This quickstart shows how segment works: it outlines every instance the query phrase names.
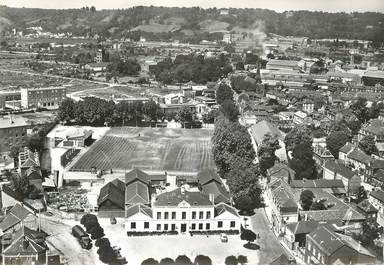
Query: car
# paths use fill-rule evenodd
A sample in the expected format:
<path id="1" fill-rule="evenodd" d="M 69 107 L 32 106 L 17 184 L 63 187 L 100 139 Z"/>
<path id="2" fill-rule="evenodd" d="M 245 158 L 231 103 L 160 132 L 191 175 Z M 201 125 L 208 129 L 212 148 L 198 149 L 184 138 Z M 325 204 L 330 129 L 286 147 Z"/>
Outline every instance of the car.
<path id="1" fill-rule="evenodd" d="M 220 237 L 221 242 L 226 243 L 224 242 L 228 242 L 228 238 L 227 234 L 223 233 L 222 234 L 221 232 Z"/>

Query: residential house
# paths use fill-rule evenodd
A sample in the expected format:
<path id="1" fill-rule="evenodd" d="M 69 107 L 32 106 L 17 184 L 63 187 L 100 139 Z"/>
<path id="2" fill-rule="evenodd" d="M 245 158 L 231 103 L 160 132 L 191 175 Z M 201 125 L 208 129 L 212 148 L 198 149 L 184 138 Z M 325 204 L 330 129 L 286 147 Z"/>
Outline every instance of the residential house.
<path id="1" fill-rule="evenodd" d="M 287 224 L 286 227 L 285 234 L 283 238 L 283 242 L 292 250 L 297 251 L 299 247 L 304 247 L 305 245 L 306 239 L 306 235 L 313 231 L 314 229 L 318 227 L 319 223 L 318 221 L 308 220 L 306 221 L 301 221 Z"/>
<path id="2" fill-rule="evenodd" d="M 199 172 L 197 176 L 199 188 L 201 192 L 205 193 L 207 195 L 213 195 L 214 204 L 217 204 L 222 202 L 228 204 L 232 203 L 231 202 L 231 197 L 229 193 L 225 187 L 221 179 L 218 175 L 214 170 L 204 170 Z"/>
<path id="3" fill-rule="evenodd" d="M 45 88 L 21 88 L 21 107 L 25 109 L 37 108 L 58 109 L 61 103 L 66 97 L 66 87 L 47 87 Z"/>
<path id="4" fill-rule="evenodd" d="M 298 61 L 282 60 L 278 60 L 272 59 L 267 62 L 266 67 L 267 70 L 288 70 L 297 71 L 298 73 L 299 68 Z"/>
<path id="5" fill-rule="evenodd" d="M 298 111 L 294 113 L 293 123 L 298 125 L 301 124 L 305 123 L 307 116 L 308 116 L 307 113 L 306 113 L 302 111 Z"/>
<path id="6" fill-rule="evenodd" d="M 269 183 L 266 192 L 266 197 L 269 203 L 271 209 L 267 213 L 272 221 L 273 228 L 276 234 L 280 234 L 285 232 L 285 226 L 287 223 L 298 222 L 298 217 L 299 207 L 293 195 L 293 193 L 288 183 L 281 179 L 273 182 Z"/>
<path id="7" fill-rule="evenodd" d="M 376 142 L 380 143 L 384 142 L 384 121 L 379 119 L 372 119 L 374 120 L 370 120 L 368 124 L 363 125 L 359 132 L 358 137 L 359 142 L 363 137 L 367 135 L 371 135 L 374 136 Z"/>
<path id="8" fill-rule="evenodd" d="M 324 226 L 320 226 L 306 236 L 305 261 L 308 265 L 312 263 L 325 265 L 328 264 L 333 264 L 338 262 L 341 264 L 376 264 L 376 256 L 351 237 L 334 232 L 330 229 Z"/>
<path id="9" fill-rule="evenodd" d="M 319 144 L 316 144 L 313 149 L 313 158 L 316 163 L 317 166 L 321 168 L 324 164 L 325 162 L 330 161 L 334 161 L 335 159 L 334 157 L 327 148 Z"/>
<path id="10" fill-rule="evenodd" d="M 125 217 L 125 183 L 119 179 L 115 179 L 108 183 L 101 188 L 97 203 L 98 203 L 98 215 L 101 217 Z"/>
<path id="11" fill-rule="evenodd" d="M 33 212 L 32 212 L 28 209 L 24 207 L 19 203 L 17 203 L 7 211 L 5 211 L 5 215 L 3 219 L 0 223 L 0 230 L 2 233 L 6 233 L 19 230 L 22 226 L 25 226 L 31 229 L 37 229 L 37 219 Z"/>
<path id="12" fill-rule="evenodd" d="M 275 163 L 274 166 L 268 169 L 267 170 L 267 177 L 269 181 L 269 182 L 273 182 L 276 180 L 282 179 L 289 184 L 291 183 L 291 181 L 295 179 L 295 171 L 292 169 L 287 165 L 283 163 Z"/>
<path id="13" fill-rule="evenodd" d="M 357 206 L 358 211 L 364 215 L 367 221 L 372 223 L 376 223 L 377 219 L 378 209 L 375 208 L 372 203 L 370 203 L 368 199 L 364 199 L 366 200 L 361 201 Z"/>
<path id="14" fill-rule="evenodd" d="M 343 161 L 347 161 L 347 155 L 353 151 L 353 150 L 356 146 L 353 144 L 349 142 L 347 142 L 339 151 L 339 159 Z"/>
<path id="15" fill-rule="evenodd" d="M 291 188 L 294 189 L 322 189 L 331 194 L 332 194 L 337 197 L 342 197 L 346 195 L 346 192 L 344 184 L 342 180 L 340 179 L 323 179 L 307 180 L 303 179 L 305 180 L 293 180 L 290 184 Z"/>
<path id="16" fill-rule="evenodd" d="M 348 195 L 356 193 L 361 184 L 362 179 L 358 176 L 359 175 L 341 163 L 340 162 L 330 161 L 326 161 L 323 167 L 323 178 L 326 179 L 338 179 L 342 180 L 344 185 L 347 189 Z"/>
<path id="17" fill-rule="evenodd" d="M 382 226 L 384 226 L 384 191 L 380 189 L 376 189 L 369 193 L 368 199 L 371 204 L 378 210 L 377 217 L 377 223 Z"/>

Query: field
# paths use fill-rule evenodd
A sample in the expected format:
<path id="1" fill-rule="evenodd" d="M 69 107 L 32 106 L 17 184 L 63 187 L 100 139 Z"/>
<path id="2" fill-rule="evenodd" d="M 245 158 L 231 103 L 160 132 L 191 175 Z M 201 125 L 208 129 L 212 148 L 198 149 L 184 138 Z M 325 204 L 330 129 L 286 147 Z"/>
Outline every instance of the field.
<path id="1" fill-rule="evenodd" d="M 207 129 L 190 129 L 148 128 L 123 127 L 121 128 L 113 128 L 101 139 L 93 144 L 87 152 L 76 161 L 71 170 L 90 170 L 93 166 L 100 170 L 110 170 L 108 169 L 121 170 L 129 169 L 136 167 L 153 170 L 166 170 L 175 171 L 196 172 L 204 168 L 213 168 L 214 164 L 211 152 L 211 144 L 210 140 L 213 130 Z"/>

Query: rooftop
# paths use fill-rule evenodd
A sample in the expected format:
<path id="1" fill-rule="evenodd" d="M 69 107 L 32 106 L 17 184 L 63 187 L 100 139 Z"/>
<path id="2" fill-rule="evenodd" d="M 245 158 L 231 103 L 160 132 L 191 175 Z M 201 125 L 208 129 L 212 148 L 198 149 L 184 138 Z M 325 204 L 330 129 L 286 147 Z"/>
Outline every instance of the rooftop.
<path id="1" fill-rule="evenodd" d="M 154 206 L 164 207 L 165 206 L 171 207 L 175 207 L 179 205 L 180 203 L 184 201 L 193 207 L 194 206 L 211 206 L 212 202 L 209 200 L 209 196 L 203 193 L 199 192 L 192 192 L 184 190 L 183 191 L 181 187 L 177 189 L 169 192 L 162 193 L 156 197 L 156 201 L 154 202 Z"/>
<path id="2" fill-rule="evenodd" d="M 253 125 L 250 129 L 251 134 L 257 145 L 261 144 L 263 140 L 265 135 L 269 133 L 277 137 L 282 140 L 285 136 L 285 134 L 276 127 L 274 126 L 270 123 L 264 120 L 261 121 Z"/>

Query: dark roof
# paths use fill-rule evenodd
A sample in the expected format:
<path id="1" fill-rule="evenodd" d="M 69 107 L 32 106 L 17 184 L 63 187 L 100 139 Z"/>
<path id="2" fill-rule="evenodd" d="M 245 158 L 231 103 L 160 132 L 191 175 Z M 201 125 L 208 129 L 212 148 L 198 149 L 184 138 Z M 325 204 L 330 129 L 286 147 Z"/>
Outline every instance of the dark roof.
<path id="1" fill-rule="evenodd" d="M 374 199 L 375 198 L 381 202 L 384 203 L 384 191 L 380 189 L 378 189 L 373 191 L 370 193 L 370 197 L 371 195 Z"/>
<path id="2" fill-rule="evenodd" d="M 282 254 L 270 263 L 268 264 L 271 265 L 290 265 L 295 264 L 294 259 L 291 258 L 291 260 L 286 254 Z"/>
<path id="3" fill-rule="evenodd" d="M 125 217 L 128 218 L 135 215 L 135 214 L 139 213 L 143 213 L 143 214 L 148 216 L 148 217 L 152 218 L 152 209 L 149 207 L 142 204 L 135 204 L 127 209 Z"/>
<path id="4" fill-rule="evenodd" d="M 148 185 L 147 185 L 140 181 L 136 181 L 127 185 L 125 191 L 125 204 L 139 204 L 137 203 L 145 204 L 149 204 L 150 202 L 149 189 Z"/>
<path id="5" fill-rule="evenodd" d="M 352 238 L 332 231 L 324 226 L 319 226 L 312 232 L 309 235 L 319 248 L 320 247 L 327 256 L 332 256 L 338 250 L 337 256 L 344 254 L 339 252 L 341 251 L 345 252 L 345 256 L 350 256 L 352 253 L 347 249 L 342 248 L 344 245 L 348 248 L 353 250 L 355 255 L 359 255 L 360 254 L 375 257 L 371 253 L 360 244 Z"/>
<path id="6" fill-rule="evenodd" d="M 296 235 L 301 234 L 307 234 L 314 230 L 319 224 L 319 221 L 309 220 L 307 221 L 301 221 L 293 223 L 289 223 L 286 225 L 287 229 L 291 231 L 292 233 Z"/>
<path id="7" fill-rule="evenodd" d="M 114 204 L 122 209 L 126 208 L 125 207 L 125 183 L 118 179 L 113 180 L 113 181 L 108 183 L 101 188 L 100 193 L 98 198 L 98 202 L 99 208 L 102 203 L 103 203 L 108 200 L 112 202 Z"/>
<path id="8" fill-rule="evenodd" d="M 367 200 L 369 199 L 366 199 L 362 201 L 357 205 L 358 209 L 362 210 L 364 213 L 377 212 L 379 211 Z"/>
<path id="9" fill-rule="evenodd" d="M 223 183 L 222 182 L 220 178 L 216 172 L 215 170 L 211 169 L 206 169 L 201 171 L 200 171 L 197 176 L 198 180 L 200 185 L 204 185 L 212 181 L 215 181 L 219 183 Z"/>
<path id="10" fill-rule="evenodd" d="M 348 158 L 365 164 L 368 165 L 370 163 L 371 159 L 371 157 L 363 152 L 361 149 L 357 148 L 355 148 L 352 152 L 347 155 Z"/>
<path id="11" fill-rule="evenodd" d="M 168 192 L 163 193 L 157 196 L 156 200 L 153 205 L 160 206 L 177 206 L 183 201 L 185 201 L 193 207 L 194 206 L 211 206 L 212 202 L 209 200 L 209 196 L 203 193 L 199 192 L 182 191 L 180 187 L 178 189 Z"/>
<path id="12" fill-rule="evenodd" d="M 291 178 L 292 179 L 294 179 L 295 173 L 295 171 L 285 164 L 281 163 L 275 163 L 275 165 L 267 170 L 267 174 L 271 179 L 272 182 L 272 178 L 281 179 L 279 178 L 288 179 L 289 175 Z"/>
<path id="13" fill-rule="evenodd" d="M 371 168 L 376 169 L 384 169 L 384 160 L 374 159 L 371 163 Z"/>
<path id="14" fill-rule="evenodd" d="M 215 206 L 215 217 L 219 216 L 224 213 L 227 212 L 228 212 L 238 217 L 239 215 L 236 209 L 224 203 L 219 203 L 219 204 Z"/>
<path id="15" fill-rule="evenodd" d="M 13 190 L 7 185 L 2 185 L 2 189 L 1 192 L 3 192 L 9 196 L 15 199 L 16 200 L 21 202 L 23 200 L 23 196 L 18 192 Z"/>
<path id="16" fill-rule="evenodd" d="M 215 199 L 215 204 L 222 202 L 229 203 L 230 201 L 230 195 L 228 191 L 226 189 L 223 184 L 220 184 L 216 182 L 210 182 L 202 187 L 202 192 L 208 195 L 211 194 L 213 194 Z"/>
<path id="17" fill-rule="evenodd" d="M 46 234 L 41 232 L 35 231 L 23 226 L 13 235 L 13 240 L 11 244 L 3 251 L 3 255 L 8 256 L 33 256 L 44 253 L 49 248 L 45 244 L 45 240 Z M 29 242 L 26 245 L 25 242 Z"/>
<path id="18" fill-rule="evenodd" d="M 351 151 L 352 151 L 352 150 L 355 146 L 351 143 L 347 142 L 339 151 L 340 152 L 347 154 Z"/>
<path id="19" fill-rule="evenodd" d="M 277 181 L 271 185 L 271 190 L 276 201 L 276 203 L 282 212 L 288 212 L 297 211 L 298 209 L 298 205 L 295 200 L 294 197 L 292 190 L 288 184 L 283 180 L 279 180 Z"/>
<path id="20" fill-rule="evenodd" d="M 273 136 L 275 136 L 279 139 L 283 140 L 285 136 L 284 133 L 270 123 L 264 120 L 261 121 L 255 124 L 250 128 L 250 132 L 252 137 L 258 146 L 259 145 L 261 144 L 263 140 L 265 135 L 269 133 Z"/>
<path id="21" fill-rule="evenodd" d="M 344 184 L 343 184 L 342 180 L 338 179 L 334 180 L 330 179 L 318 179 L 314 180 L 295 180 L 291 181 L 290 186 L 293 188 L 344 188 Z"/>
<path id="22" fill-rule="evenodd" d="M 326 161 L 324 165 L 325 168 L 346 178 L 349 179 L 356 175 L 353 171 L 342 164 L 334 161 Z"/>
<path id="23" fill-rule="evenodd" d="M 125 184 L 127 185 L 137 179 L 138 180 L 142 181 L 144 183 L 149 184 L 150 180 L 149 176 L 146 173 L 139 169 L 136 168 L 130 171 L 125 174 Z"/>
<path id="24" fill-rule="evenodd" d="M 17 203 L 12 207 L 0 224 L 0 230 L 5 231 L 6 231 L 19 223 L 25 219 L 31 212 L 24 208 L 21 204 Z"/>
<path id="25" fill-rule="evenodd" d="M 374 173 L 373 178 L 379 181 L 384 182 L 384 169 L 380 169 L 378 170 Z"/>

